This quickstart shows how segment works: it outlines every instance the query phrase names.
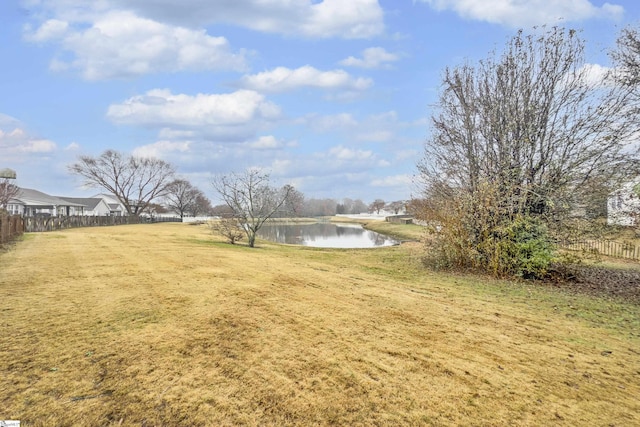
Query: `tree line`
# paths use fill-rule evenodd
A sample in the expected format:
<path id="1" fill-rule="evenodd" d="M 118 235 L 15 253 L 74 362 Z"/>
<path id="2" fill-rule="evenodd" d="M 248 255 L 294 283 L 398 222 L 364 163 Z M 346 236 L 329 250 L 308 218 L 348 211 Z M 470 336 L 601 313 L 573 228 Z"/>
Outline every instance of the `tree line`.
<path id="1" fill-rule="evenodd" d="M 224 203 L 214 207 L 202 191 L 183 178 L 176 177 L 176 171 L 171 164 L 160 159 L 139 157 L 112 150 L 107 150 L 98 156 L 80 156 L 76 162 L 69 166 L 70 172 L 83 178 L 85 185 L 100 188 L 112 194 L 124 207 L 128 215 L 137 216 L 168 212 L 173 212 L 181 217 L 188 216 L 216 216 L 222 219 L 213 225 L 215 230 L 233 243 L 246 235 L 249 246 L 254 246 L 256 233 L 268 219 L 280 217 L 305 217 L 332 216 L 336 214 L 356 214 L 373 211 L 378 212 L 387 205 L 397 212 L 405 204 L 399 201 L 387 204 L 379 198 L 367 206 L 362 200 L 345 198 L 341 200 L 307 198 L 290 184 L 279 188 L 271 185 L 269 174 L 258 169 L 254 169 L 217 176 L 210 183 Z"/>

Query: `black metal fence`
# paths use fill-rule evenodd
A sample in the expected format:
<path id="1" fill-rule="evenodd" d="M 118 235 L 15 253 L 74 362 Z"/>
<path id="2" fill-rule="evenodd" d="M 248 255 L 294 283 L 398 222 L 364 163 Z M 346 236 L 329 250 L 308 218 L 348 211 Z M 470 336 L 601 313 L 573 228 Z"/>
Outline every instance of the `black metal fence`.
<path id="1" fill-rule="evenodd" d="M 603 240 L 585 240 L 569 242 L 560 242 L 559 246 L 564 249 L 591 253 L 599 255 L 635 260 L 640 260 L 640 244 L 637 244 L 629 242 L 619 242 L 601 239 Z"/>

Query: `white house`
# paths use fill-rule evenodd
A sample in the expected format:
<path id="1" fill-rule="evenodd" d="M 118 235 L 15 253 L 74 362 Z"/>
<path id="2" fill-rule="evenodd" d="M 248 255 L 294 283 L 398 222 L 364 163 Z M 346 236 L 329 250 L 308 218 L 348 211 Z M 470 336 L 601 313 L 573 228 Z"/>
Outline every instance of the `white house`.
<path id="1" fill-rule="evenodd" d="M 69 216 L 82 215 L 85 207 L 83 204 L 65 200 L 33 189 L 20 188 L 18 194 L 10 200 L 7 206 L 8 212 L 13 215 L 32 216 L 40 215 L 57 216 Z"/>
<path id="2" fill-rule="evenodd" d="M 632 182 L 626 184 L 619 190 L 609 195 L 607 203 L 607 221 L 609 225 L 633 226 L 640 225 L 640 183 L 636 182 Z"/>
<path id="3" fill-rule="evenodd" d="M 83 214 L 85 216 L 107 216 L 114 215 L 111 208 L 105 199 L 101 198 L 81 198 L 59 197 L 62 199 L 67 201 L 81 204 L 85 206 Z"/>
<path id="4" fill-rule="evenodd" d="M 94 198 L 99 198 L 104 200 L 109 207 L 110 211 L 110 215 L 115 216 L 124 216 L 128 215 L 125 206 L 114 196 L 109 194 L 101 193 L 91 197 Z"/>

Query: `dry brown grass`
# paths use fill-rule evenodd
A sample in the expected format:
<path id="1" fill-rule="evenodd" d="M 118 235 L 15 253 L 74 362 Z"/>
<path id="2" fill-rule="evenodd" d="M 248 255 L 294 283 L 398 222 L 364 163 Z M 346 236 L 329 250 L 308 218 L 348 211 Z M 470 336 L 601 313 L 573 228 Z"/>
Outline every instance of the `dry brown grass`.
<path id="1" fill-rule="evenodd" d="M 640 425 L 640 311 L 637 306 L 567 294 L 556 290 L 461 276 L 438 275 L 424 271 L 419 263 L 419 246 L 412 244 L 373 250 L 333 250 L 274 245 L 259 241 L 258 249 L 224 244 L 203 226 L 158 224 L 82 229 L 29 235 L 11 251 L 0 255 L 0 419 L 20 419 L 23 426 L 365 425 Z"/>

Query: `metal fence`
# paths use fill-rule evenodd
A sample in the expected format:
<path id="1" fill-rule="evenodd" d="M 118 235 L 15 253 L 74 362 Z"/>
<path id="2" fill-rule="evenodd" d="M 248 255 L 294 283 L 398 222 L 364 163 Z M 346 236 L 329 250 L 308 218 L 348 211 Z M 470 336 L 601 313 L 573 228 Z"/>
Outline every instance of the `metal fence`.
<path id="1" fill-rule="evenodd" d="M 586 252 L 605 256 L 628 259 L 635 260 L 640 260 L 640 244 L 636 244 L 629 242 L 619 242 L 601 239 L 603 240 L 587 240 L 568 242 L 562 242 L 558 245 L 564 249 Z"/>
<path id="2" fill-rule="evenodd" d="M 24 232 L 24 222 L 22 217 L 15 215 L 16 216 L 2 215 L 0 213 L 0 245 L 8 242 L 14 238 L 20 235 Z"/>

